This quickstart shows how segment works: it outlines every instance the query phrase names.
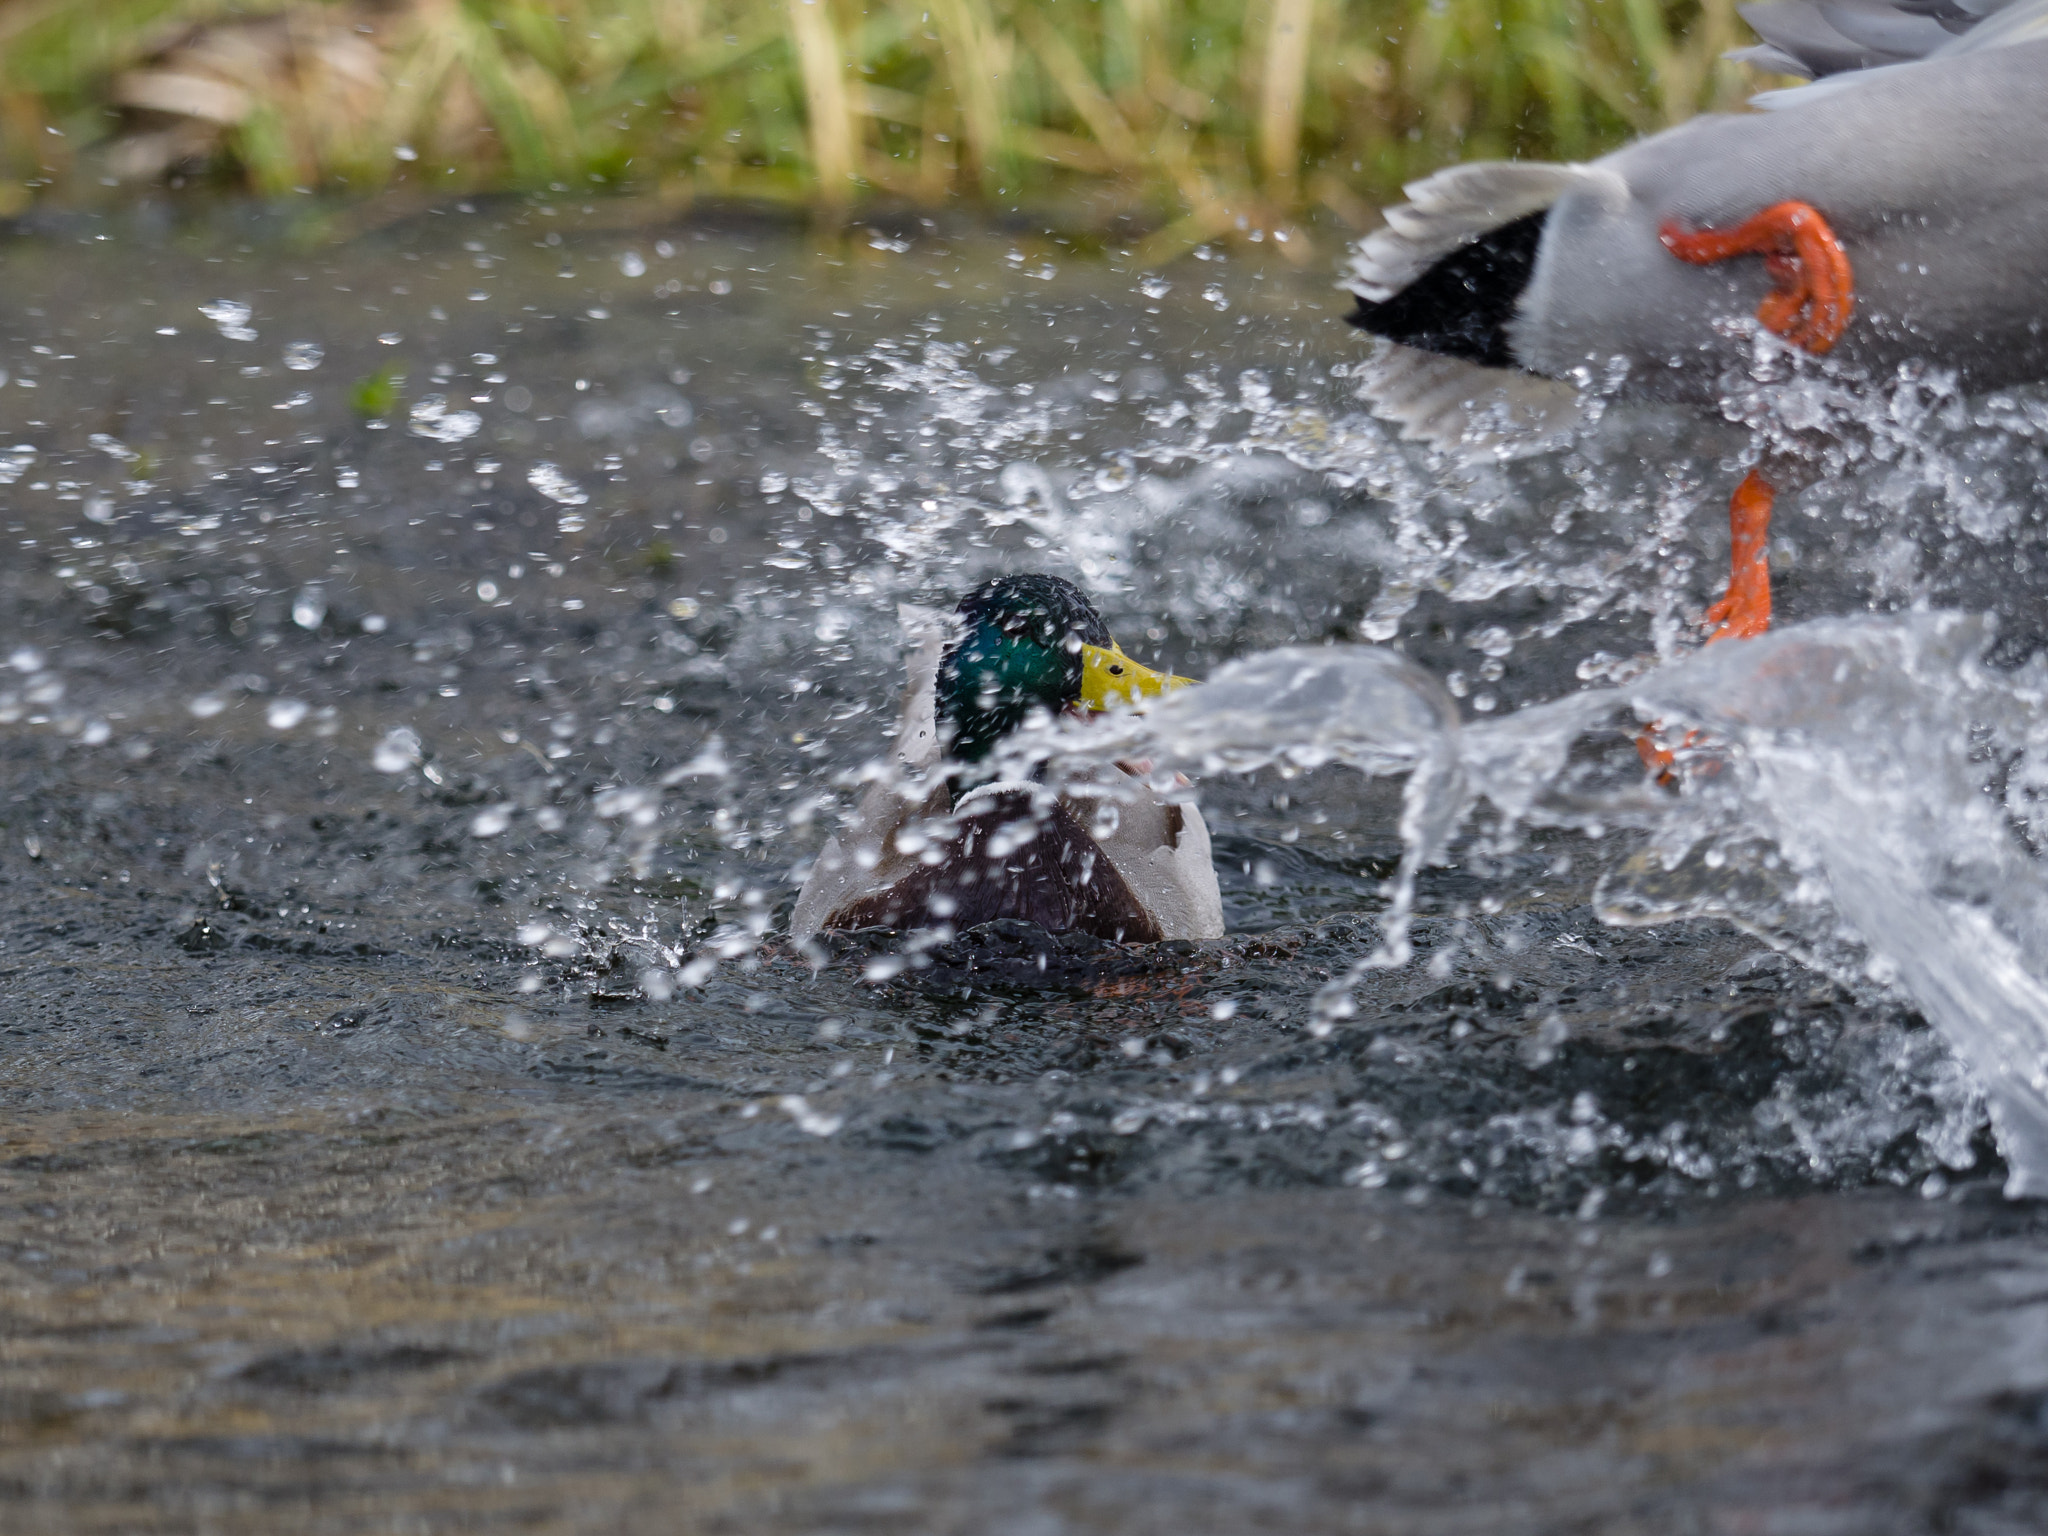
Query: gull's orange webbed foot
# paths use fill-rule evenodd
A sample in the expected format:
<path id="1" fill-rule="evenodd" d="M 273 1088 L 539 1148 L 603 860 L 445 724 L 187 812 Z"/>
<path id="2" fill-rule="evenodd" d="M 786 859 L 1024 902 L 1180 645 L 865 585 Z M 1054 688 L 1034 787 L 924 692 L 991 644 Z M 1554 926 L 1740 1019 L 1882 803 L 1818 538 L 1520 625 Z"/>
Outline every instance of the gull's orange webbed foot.
<path id="1" fill-rule="evenodd" d="M 1804 202 L 1788 201 L 1773 205 L 1732 228 L 1688 230 L 1669 220 L 1659 230 L 1663 244 L 1678 258 L 1692 264 L 1710 264 L 1746 255 L 1762 255 L 1776 289 L 1758 305 L 1758 322 L 1795 345 L 1818 355 L 1827 352 L 1843 334 L 1853 310 L 1853 275 L 1845 249 L 1819 211 Z"/>
<path id="2" fill-rule="evenodd" d="M 1641 760 L 1657 784 L 1668 787 L 1675 787 L 1677 779 L 1675 750 L 1664 745 L 1663 729 L 1660 722 L 1646 727 L 1635 737 L 1635 745 Z M 1689 731 L 1677 744 L 1678 749 L 1692 745 L 1697 734 Z"/>
<path id="3" fill-rule="evenodd" d="M 1707 644 L 1723 640 L 1752 638 L 1767 632 L 1771 624 L 1772 599 L 1767 559 L 1769 526 L 1775 498 L 1774 489 L 1759 471 L 1751 470 L 1739 485 L 1730 502 L 1731 573 L 1724 596 L 1708 608 L 1704 616 L 1710 628 Z M 1672 748 L 1665 747 L 1661 727 L 1653 724 L 1636 737 L 1637 752 L 1660 784 L 1675 783 L 1675 752 L 1697 744 L 1699 733 L 1689 732 Z"/>

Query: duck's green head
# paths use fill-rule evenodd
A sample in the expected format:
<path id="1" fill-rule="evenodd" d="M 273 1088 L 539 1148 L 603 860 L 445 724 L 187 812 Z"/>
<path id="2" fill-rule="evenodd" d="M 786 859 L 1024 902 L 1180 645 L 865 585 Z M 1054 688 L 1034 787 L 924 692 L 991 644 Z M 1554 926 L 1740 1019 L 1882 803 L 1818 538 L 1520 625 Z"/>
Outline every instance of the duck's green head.
<path id="1" fill-rule="evenodd" d="M 1072 709 L 1102 710 L 1119 701 L 1132 702 L 1190 682 L 1144 668 L 1123 655 L 1094 606 L 1074 584 L 1052 575 L 995 577 L 968 594 L 955 609 L 962 631 L 942 656 L 936 684 L 936 711 L 940 734 L 953 758 L 969 764 L 983 759 L 1037 709 L 1055 714 Z"/>

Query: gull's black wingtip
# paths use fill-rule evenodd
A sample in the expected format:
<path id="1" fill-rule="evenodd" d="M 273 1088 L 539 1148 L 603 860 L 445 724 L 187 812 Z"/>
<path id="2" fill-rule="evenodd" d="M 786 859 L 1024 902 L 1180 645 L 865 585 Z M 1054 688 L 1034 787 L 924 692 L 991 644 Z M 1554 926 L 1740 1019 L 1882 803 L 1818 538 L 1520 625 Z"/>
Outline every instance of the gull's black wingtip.
<path id="1" fill-rule="evenodd" d="M 1403 345 L 1496 368 L 1519 368 L 1509 333 L 1522 294 L 1532 277 L 1548 213 L 1548 208 L 1508 222 L 1449 253 L 1384 302 L 1374 302 L 1354 293 L 1356 308 L 1345 317 L 1350 325 Z"/>

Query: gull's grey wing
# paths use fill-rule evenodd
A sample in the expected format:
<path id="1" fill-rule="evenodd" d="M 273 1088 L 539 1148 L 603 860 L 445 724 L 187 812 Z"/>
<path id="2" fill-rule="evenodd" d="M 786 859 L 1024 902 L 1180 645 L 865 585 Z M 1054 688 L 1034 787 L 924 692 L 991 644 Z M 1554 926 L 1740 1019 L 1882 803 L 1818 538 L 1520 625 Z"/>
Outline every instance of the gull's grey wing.
<path id="1" fill-rule="evenodd" d="M 1776 72 L 1817 78 L 1922 59 L 1955 39 L 1956 31 L 1935 16 L 1909 13 L 1888 0 L 1769 0 L 1737 8 L 1764 45 L 1731 53 L 1728 57 Z"/>
<path id="2" fill-rule="evenodd" d="M 1805 76 L 1818 85 L 1763 93 L 1752 99 L 1755 105 L 1773 109 L 1851 84 L 1877 73 L 1936 59 L 2003 47 L 2048 36 L 2048 0 L 1765 0 L 1738 8 L 1763 43 L 1729 53 L 1728 57 L 1775 73 Z"/>

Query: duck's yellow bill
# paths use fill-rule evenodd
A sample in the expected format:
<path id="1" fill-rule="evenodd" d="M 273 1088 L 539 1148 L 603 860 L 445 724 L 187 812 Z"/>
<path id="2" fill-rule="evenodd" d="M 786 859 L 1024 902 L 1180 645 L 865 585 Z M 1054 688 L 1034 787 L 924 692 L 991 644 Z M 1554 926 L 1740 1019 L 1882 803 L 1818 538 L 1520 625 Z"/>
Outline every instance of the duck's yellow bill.
<path id="1" fill-rule="evenodd" d="M 1164 673 L 1147 668 L 1127 657 L 1120 648 L 1113 644 L 1108 648 L 1086 645 L 1080 648 L 1084 668 L 1080 704 L 1088 710 L 1103 711 L 1116 705 L 1135 706 L 1143 699 L 1161 696 L 1172 690 L 1193 685 L 1196 680 Z"/>

